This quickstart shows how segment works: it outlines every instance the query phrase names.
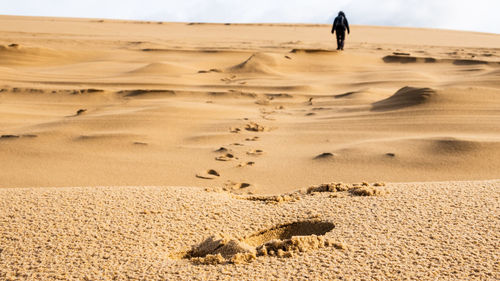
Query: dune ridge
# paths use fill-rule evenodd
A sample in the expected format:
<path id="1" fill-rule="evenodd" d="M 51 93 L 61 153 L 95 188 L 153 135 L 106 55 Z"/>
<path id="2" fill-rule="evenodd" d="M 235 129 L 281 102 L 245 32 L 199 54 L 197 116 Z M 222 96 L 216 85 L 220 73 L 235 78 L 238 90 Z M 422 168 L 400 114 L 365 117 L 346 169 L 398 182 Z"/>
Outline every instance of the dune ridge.
<path id="1" fill-rule="evenodd" d="M 154 62 L 156 63 L 151 63 L 144 66 L 136 69 L 129 72 L 131 74 L 156 75 L 169 75 L 167 74 L 181 75 L 184 73 L 188 73 L 193 71 L 189 69 L 189 68 L 169 63 L 159 62 Z"/>
<path id="2" fill-rule="evenodd" d="M 392 110 L 404 108 L 411 106 L 421 105 L 429 102 L 433 99 L 436 94 L 435 90 L 428 88 L 424 88 L 404 87 L 399 90 L 393 95 L 385 100 L 379 101 L 373 104 L 372 110 L 377 111 Z"/>
<path id="3" fill-rule="evenodd" d="M 271 74 L 275 73 L 273 67 L 277 65 L 277 61 L 273 56 L 263 53 L 253 53 L 248 59 L 241 63 L 229 68 L 228 71 L 234 73 L 262 74 Z"/>

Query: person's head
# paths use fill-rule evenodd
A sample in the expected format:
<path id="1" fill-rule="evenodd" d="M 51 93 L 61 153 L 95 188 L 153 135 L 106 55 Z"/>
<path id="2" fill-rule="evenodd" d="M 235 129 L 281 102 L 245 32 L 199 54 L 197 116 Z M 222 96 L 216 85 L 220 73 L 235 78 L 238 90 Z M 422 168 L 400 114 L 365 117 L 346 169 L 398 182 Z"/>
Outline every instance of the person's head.
<path id="1" fill-rule="evenodd" d="M 343 11 L 340 11 L 338 15 L 340 16 L 344 16 L 345 18 L 345 15 Z"/>

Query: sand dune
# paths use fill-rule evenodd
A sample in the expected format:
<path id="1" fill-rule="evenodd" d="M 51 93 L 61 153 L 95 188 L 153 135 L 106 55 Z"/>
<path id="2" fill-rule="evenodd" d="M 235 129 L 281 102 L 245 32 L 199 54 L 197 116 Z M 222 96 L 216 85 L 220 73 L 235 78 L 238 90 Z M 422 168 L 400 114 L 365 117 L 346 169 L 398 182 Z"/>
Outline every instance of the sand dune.
<path id="1" fill-rule="evenodd" d="M 253 53 L 248 59 L 243 62 L 228 69 L 228 72 L 235 73 L 258 74 L 267 74 L 267 75 L 275 73 L 274 67 L 278 64 L 276 58 L 271 55 L 263 53 Z"/>
<path id="2" fill-rule="evenodd" d="M 338 52 L 327 25 L 237 25 L 168 23 L 0 16 L 0 188 L 0 236 L 0 279 L 231 279 L 246 280 L 271 279 L 326 280 L 339 279 L 401 279 L 498 280 L 494 241 L 498 241 L 498 179 L 500 175 L 500 35 L 425 29 L 353 26 L 344 52 Z M 392 184 L 396 182 L 422 182 L 417 184 Z M 101 188 L 95 186 L 139 186 Z"/>
<path id="3" fill-rule="evenodd" d="M 373 110 L 377 111 L 392 110 L 399 109 L 411 106 L 420 105 L 431 102 L 432 97 L 436 95 L 435 91 L 429 88 L 422 88 L 404 87 L 396 92 L 395 94 L 388 98 L 377 102 L 373 104 Z"/>
<path id="4" fill-rule="evenodd" d="M 129 72 L 131 74 L 154 75 L 181 75 L 187 73 L 193 73 L 193 70 L 183 66 L 174 64 L 155 62 L 157 63 L 151 63 L 142 67 L 140 67 Z"/>

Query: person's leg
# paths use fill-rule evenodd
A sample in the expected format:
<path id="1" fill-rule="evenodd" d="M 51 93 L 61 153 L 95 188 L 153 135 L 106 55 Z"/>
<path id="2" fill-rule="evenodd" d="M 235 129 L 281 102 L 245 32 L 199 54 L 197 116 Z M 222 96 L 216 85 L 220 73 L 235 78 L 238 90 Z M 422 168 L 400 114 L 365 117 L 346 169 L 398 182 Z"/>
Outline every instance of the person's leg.
<path id="1" fill-rule="evenodd" d="M 337 45 L 337 50 L 340 50 L 341 48 L 341 43 L 342 43 L 341 39 L 341 35 L 339 31 L 336 31 Z"/>
<path id="2" fill-rule="evenodd" d="M 343 32 L 338 33 L 340 34 L 340 42 L 341 40 L 340 49 L 343 50 L 344 50 L 345 34 L 345 31 Z"/>

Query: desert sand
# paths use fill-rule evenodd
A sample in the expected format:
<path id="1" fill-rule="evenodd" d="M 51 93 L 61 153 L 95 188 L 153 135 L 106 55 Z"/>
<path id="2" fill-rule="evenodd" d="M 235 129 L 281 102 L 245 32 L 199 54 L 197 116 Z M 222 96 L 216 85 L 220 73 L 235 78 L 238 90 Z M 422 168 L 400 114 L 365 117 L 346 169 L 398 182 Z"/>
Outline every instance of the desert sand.
<path id="1" fill-rule="evenodd" d="M 248 280 L 379 280 L 400 279 L 427 280 L 499 280 L 500 218 L 500 35 L 455 31 L 387 27 L 353 26 L 344 52 L 337 52 L 335 39 L 326 25 L 176 23 L 0 16 L 0 279 L 13 280 L 102 280 L 208 280 L 225 279 Z"/>

